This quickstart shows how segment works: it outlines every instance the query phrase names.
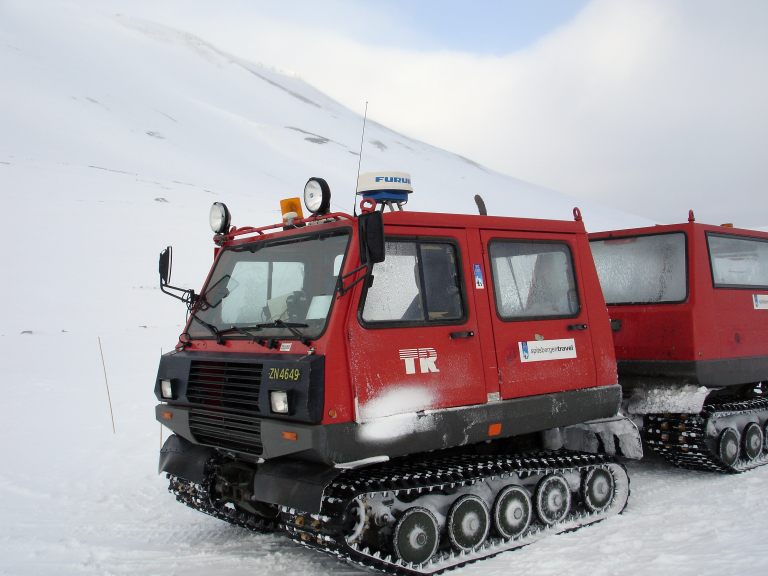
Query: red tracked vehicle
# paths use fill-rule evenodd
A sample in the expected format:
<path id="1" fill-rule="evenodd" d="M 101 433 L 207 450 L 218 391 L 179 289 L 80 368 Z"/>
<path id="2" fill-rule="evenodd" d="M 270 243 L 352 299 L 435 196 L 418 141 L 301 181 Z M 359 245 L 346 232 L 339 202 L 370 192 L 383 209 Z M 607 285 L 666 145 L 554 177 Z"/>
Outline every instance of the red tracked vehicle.
<path id="1" fill-rule="evenodd" d="M 545 534 L 577 528 L 623 510 L 630 492 L 626 470 L 611 457 L 618 452 L 636 458 L 642 454 L 636 427 L 617 415 L 620 403 L 609 321 L 580 214 L 572 222 L 401 211 L 411 187 L 407 174 L 368 176 L 360 216 L 327 213 L 330 193 L 324 180 L 313 178 L 306 184 L 305 202 L 314 215 L 303 220 L 298 201 L 288 207 L 283 223 L 261 228 L 230 228 L 227 207 L 215 203 L 211 220 L 217 248 L 214 265 L 200 294 L 169 286 L 170 250 L 160 255 L 161 288 L 189 304 L 190 319 L 174 351 L 162 357 L 156 382 L 157 418 L 174 433 L 162 448 L 159 468 L 170 476 L 170 489 L 185 505 L 254 530 L 283 530 L 295 540 L 368 567 L 396 573 L 432 574 L 538 540 Z"/>
<path id="2" fill-rule="evenodd" d="M 678 466 L 729 472 L 741 471 L 768 463 L 768 291 L 768 233 L 695 223 L 692 211 L 688 223 L 590 234 L 591 246 L 612 322 L 619 377 L 626 398 L 625 409 L 643 425 L 646 444 Z"/>

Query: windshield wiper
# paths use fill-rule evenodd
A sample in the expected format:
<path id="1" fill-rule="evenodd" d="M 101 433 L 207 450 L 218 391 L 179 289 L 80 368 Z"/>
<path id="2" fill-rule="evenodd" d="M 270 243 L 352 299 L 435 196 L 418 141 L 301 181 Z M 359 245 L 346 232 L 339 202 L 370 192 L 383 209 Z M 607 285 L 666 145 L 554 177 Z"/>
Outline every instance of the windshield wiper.
<path id="1" fill-rule="evenodd" d="M 267 343 L 272 340 L 277 341 L 273 338 L 268 339 L 259 337 L 253 332 L 258 332 L 265 328 L 286 328 L 304 344 L 308 346 L 312 342 L 296 328 L 306 328 L 309 324 L 285 322 L 279 319 L 272 322 L 246 326 L 233 326 L 223 329 L 218 329 L 213 325 L 200 319 L 196 314 L 191 314 L 192 318 L 205 327 L 214 335 L 218 344 L 222 344 L 224 335 L 234 332 L 250 337 L 252 341 L 270 348 L 275 347 Z"/>
<path id="2" fill-rule="evenodd" d="M 305 328 L 310 325 L 303 323 L 286 322 L 280 319 L 277 319 L 272 322 L 259 324 L 256 326 L 259 328 L 286 328 L 304 344 L 308 346 L 311 344 L 311 340 L 296 328 Z"/>
<path id="3" fill-rule="evenodd" d="M 223 344 L 222 334 L 215 326 L 204 321 L 197 317 L 196 312 L 191 314 L 192 319 L 196 321 L 208 329 L 215 337 L 217 344 Z"/>
<path id="4" fill-rule="evenodd" d="M 304 328 L 309 326 L 308 324 L 304 323 L 286 322 L 280 319 L 277 319 L 273 321 L 268 323 L 261 323 L 255 326 L 258 328 L 271 328 L 275 327 L 286 328 Z"/>
<path id="5" fill-rule="evenodd" d="M 278 319 L 272 322 L 246 326 L 234 326 L 218 331 L 219 336 L 234 332 L 250 337 L 253 341 L 269 348 L 275 347 L 277 339 L 273 338 L 268 339 L 259 337 L 253 332 L 258 332 L 265 328 L 286 328 L 303 343 L 310 346 L 311 341 L 296 328 L 301 328 L 308 327 L 309 324 L 285 322 Z"/>
<path id="6" fill-rule="evenodd" d="M 253 333 L 262 330 L 260 325 L 238 326 L 233 325 L 228 328 L 218 331 L 222 335 L 234 332 L 241 334 L 250 338 L 253 343 L 259 344 L 270 349 L 276 347 L 276 342 L 259 337 Z"/>
<path id="7" fill-rule="evenodd" d="M 253 332 L 260 331 L 261 327 L 257 325 L 251 326 L 237 326 L 233 325 L 227 328 L 218 331 L 223 335 L 233 332 L 237 332 L 250 337 L 254 337 Z"/>

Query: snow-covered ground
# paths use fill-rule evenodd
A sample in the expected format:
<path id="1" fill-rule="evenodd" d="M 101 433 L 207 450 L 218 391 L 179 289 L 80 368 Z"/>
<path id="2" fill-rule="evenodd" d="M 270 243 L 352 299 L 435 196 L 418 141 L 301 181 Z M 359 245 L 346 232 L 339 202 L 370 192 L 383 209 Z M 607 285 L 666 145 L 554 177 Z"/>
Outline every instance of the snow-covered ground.
<path id="1" fill-rule="evenodd" d="M 266 223 L 278 219 L 278 198 L 299 195 L 308 176 L 326 176 L 335 192 L 334 207 L 351 211 L 362 119 L 299 80 L 221 52 L 197 38 L 123 15 L 104 14 L 69 2 L 0 2 L 0 190 L 5 210 L 0 236 L 6 253 L 0 295 L 5 308 L 0 325 L 0 457 L 0 574 L 277 574 L 354 572 L 329 558 L 302 549 L 279 537 L 255 535 L 184 509 L 165 491 L 165 479 L 155 474 L 162 430 L 154 418 L 153 386 L 159 354 L 174 344 L 184 318 L 183 307 L 157 290 L 157 254 L 166 244 L 175 243 L 174 284 L 199 288 L 212 254 L 206 211 L 212 201 L 227 201 L 238 225 Z M 730 478 L 675 470 L 653 459 L 630 464 L 633 492 L 626 514 L 590 528 L 552 538 L 462 570 L 461 574 L 648 574 L 764 574 L 768 568 L 768 548 L 761 530 L 768 506 L 762 496 L 768 469 Z M 474 212 L 473 194 L 482 193 L 492 214 L 570 218 L 572 206 L 579 204 L 590 229 L 647 224 L 643 219 L 595 206 L 487 170 L 467 160 L 369 122 L 362 169 L 400 169 L 412 173 L 416 190 L 409 209 Z M 103 349 L 115 421 L 113 435 L 98 339 Z"/>
<path id="2" fill-rule="evenodd" d="M 160 347 L 172 339 L 160 329 L 133 328 L 106 332 L 101 335 L 115 416 L 116 435 L 112 431 L 97 339 L 89 334 L 50 334 L 3 337 L 3 417 L 0 421 L 0 443 L 4 463 L 0 473 L 0 573 L 11 575 L 119 575 L 152 574 L 164 575 L 325 574 L 354 573 L 356 569 L 272 535 L 257 535 L 184 508 L 166 492 L 166 480 L 155 473 L 161 428 L 153 418 L 154 396 L 150 393 Z M 632 493 L 625 513 L 576 532 L 556 536 L 462 569 L 456 574 L 492 576 L 513 573 L 561 576 L 672 574 L 687 575 L 765 574 L 768 569 L 768 545 L 763 532 L 767 509 L 765 498 L 768 468 L 733 476 L 677 470 L 652 457 L 629 465 Z"/>

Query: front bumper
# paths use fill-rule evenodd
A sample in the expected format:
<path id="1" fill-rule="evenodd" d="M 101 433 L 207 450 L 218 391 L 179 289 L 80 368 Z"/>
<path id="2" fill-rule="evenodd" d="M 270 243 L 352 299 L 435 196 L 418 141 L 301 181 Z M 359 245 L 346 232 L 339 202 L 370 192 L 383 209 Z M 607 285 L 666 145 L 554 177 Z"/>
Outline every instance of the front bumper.
<path id="1" fill-rule="evenodd" d="M 473 444 L 493 439 L 517 436 L 614 416 L 618 413 L 621 400 L 621 387 L 612 385 L 509 400 L 479 405 L 389 416 L 359 423 L 353 422 L 324 425 L 303 424 L 266 418 L 247 417 L 227 412 L 186 406 L 158 405 L 156 409 L 158 420 L 177 434 L 192 443 L 206 445 L 239 458 L 254 461 L 287 457 L 331 466 L 375 458 L 389 458 Z"/>

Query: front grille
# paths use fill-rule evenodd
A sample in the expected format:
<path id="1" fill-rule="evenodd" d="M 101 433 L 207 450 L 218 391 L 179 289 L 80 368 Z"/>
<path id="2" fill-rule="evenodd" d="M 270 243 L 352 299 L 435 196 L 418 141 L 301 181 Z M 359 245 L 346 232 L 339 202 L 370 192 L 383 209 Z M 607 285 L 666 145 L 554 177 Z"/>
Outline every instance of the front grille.
<path id="1" fill-rule="evenodd" d="M 255 455 L 261 455 L 263 450 L 261 439 L 261 421 L 251 416 L 239 415 L 228 413 L 192 409 L 189 413 L 189 423 L 191 432 L 198 443 Z"/>
<path id="2" fill-rule="evenodd" d="M 196 360 L 191 362 L 187 390 L 187 397 L 190 403 L 213 407 L 237 410 L 242 412 L 259 413 L 259 396 L 263 366 L 259 363 L 241 363 L 222 361 L 204 361 Z"/>

